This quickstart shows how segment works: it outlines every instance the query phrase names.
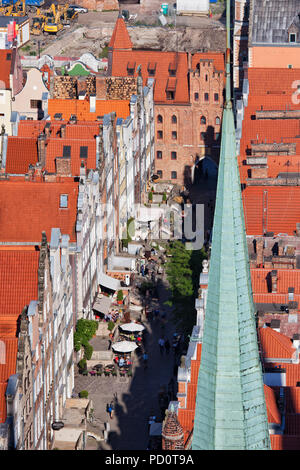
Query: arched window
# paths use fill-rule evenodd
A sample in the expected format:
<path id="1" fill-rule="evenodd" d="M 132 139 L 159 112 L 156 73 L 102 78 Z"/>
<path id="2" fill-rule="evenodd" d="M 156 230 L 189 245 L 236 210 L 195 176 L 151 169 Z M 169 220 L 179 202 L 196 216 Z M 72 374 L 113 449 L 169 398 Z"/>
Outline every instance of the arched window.
<path id="1" fill-rule="evenodd" d="M 215 121 L 216 125 L 220 125 L 220 117 L 217 116 Z"/>
<path id="2" fill-rule="evenodd" d="M 201 116 L 200 123 L 202 124 L 206 124 L 206 120 L 205 116 Z"/>
<path id="3" fill-rule="evenodd" d="M 158 115 L 157 118 L 157 123 L 163 123 L 163 117 L 160 115 Z"/>
<path id="4" fill-rule="evenodd" d="M 176 115 L 172 115 L 172 116 L 171 120 L 173 124 L 176 124 L 177 123 L 177 119 Z"/>

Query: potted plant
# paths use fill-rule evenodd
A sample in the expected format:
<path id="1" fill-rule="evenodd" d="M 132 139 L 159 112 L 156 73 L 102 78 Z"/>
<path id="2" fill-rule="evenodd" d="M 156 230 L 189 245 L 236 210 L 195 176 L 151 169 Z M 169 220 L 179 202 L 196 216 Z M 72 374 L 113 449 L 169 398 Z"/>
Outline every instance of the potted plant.
<path id="1" fill-rule="evenodd" d="M 117 300 L 118 304 L 122 304 L 123 302 L 123 297 L 124 299 L 123 295 L 123 291 L 121 290 L 120 289 L 117 293 Z"/>
<path id="2" fill-rule="evenodd" d="M 88 398 L 88 392 L 87 390 L 83 390 L 79 393 L 79 397 L 82 398 Z"/>
<path id="3" fill-rule="evenodd" d="M 151 192 L 149 192 L 148 197 L 149 202 L 152 202 L 153 198 L 153 193 Z"/>
<path id="4" fill-rule="evenodd" d="M 85 358 L 81 359 L 78 363 L 78 365 L 79 373 L 82 374 L 87 370 L 87 363 Z"/>
<path id="5" fill-rule="evenodd" d="M 114 329 L 115 323 L 111 320 L 110 320 L 107 325 L 109 331 L 112 331 Z"/>
<path id="6" fill-rule="evenodd" d="M 165 192 L 164 192 L 162 197 L 162 201 L 165 203 L 167 200 L 167 196 Z"/>

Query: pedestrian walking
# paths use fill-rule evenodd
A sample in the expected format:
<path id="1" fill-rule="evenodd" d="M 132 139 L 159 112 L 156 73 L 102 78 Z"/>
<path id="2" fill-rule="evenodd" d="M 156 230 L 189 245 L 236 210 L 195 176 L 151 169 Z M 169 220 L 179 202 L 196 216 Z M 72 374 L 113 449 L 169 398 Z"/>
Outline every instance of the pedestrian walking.
<path id="1" fill-rule="evenodd" d="M 169 354 L 170 348 L 171 347 L 170 343 L 168 339 L 166 339 L 165 343 L 164 347 L 165 345 L 166 354 Z"/>
<path id="2" fill-rule="evenodd" d="M 111 402 L 108 407 L 108 414 L 109 412 L 110 419 L 113 419 L 114 406 L 112 402 Z"/>
<path id="3" fill-rule="evenodd" d="M 164 352 L 164 349 L 165 341 L 163 337 L 161 337 L 158 342 L 160 348 L 160 352 L 162 356 Z"/>

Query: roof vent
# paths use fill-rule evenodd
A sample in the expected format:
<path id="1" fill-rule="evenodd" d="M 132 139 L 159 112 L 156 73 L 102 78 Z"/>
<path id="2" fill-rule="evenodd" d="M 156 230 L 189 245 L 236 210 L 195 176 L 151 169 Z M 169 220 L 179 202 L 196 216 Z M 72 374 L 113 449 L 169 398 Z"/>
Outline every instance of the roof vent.
<path id="1" fill-rule="evenodd" d="M 57 113 L 54 115 L 54 119 L 57 120 L 62 120 L 62 113 Z"/>
<path id="2" fill-rule="evenodd" d="M 70 117 L 70 121 L 68 122 L 72 123 L 72 124 L 77 122 L 77 116 L 72 114 Z"/>

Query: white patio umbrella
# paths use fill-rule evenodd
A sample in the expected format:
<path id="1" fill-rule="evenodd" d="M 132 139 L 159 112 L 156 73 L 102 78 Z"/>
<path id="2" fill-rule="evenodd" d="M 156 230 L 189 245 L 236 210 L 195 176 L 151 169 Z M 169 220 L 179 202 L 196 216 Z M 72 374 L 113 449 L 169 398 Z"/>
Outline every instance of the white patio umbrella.
<path id="1" fill-rule="evenodd" d="M 143 325 L 132 322 L 131 323 L 123 324 L 125 325 L 120 325 L 121 329 L 124 330 L 134 332 L 142 331 L 146 328 Z"/>
<path id="2" fill-rule="evenodd" d="M 122 341 L 113 344 L 112 347 L 115 351 L 127 353 L 125 352 L 131 352 L 135 350 L 138 346 L 133 342 L 127 341 Z"/>

